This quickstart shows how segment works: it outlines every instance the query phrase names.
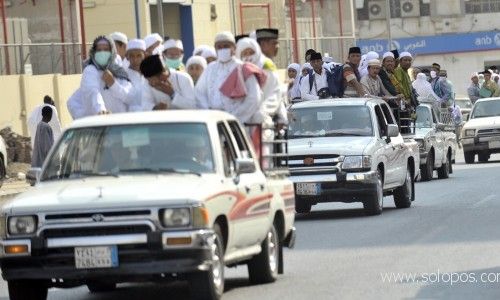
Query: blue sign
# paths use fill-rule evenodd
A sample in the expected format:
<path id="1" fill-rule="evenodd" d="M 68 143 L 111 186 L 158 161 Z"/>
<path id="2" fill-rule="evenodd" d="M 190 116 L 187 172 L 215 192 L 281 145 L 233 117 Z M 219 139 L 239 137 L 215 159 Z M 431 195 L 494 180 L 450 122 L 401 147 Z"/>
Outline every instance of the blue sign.
<path id="1" fill-rule="evenodd" d="M 392 49 L 397 49 L 401 52 L 406 51 L 415 54 L 431 54 L 448 53 L 465 52 L 500 49 L 500 31 L 491 31 L 489 32 L 480 32 L 461 34 L 450 34 L 435 36 L 427 36 L 408 38 L 393 39 L 392 45 Z M 388 52 L 386 39 L 377 39 L 375 40 L 363 39 L 357 41 L 357 46 L 361 48 L 363 54 L 371 51 L 381 53 Z"/>

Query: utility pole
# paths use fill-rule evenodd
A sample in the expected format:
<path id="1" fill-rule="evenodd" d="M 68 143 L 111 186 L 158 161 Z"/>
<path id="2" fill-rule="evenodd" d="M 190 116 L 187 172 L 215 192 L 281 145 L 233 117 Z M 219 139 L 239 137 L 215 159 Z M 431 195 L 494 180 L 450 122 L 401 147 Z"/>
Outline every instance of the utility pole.
<path id="1" fill-rule="evenodd" d="M 161 36 L 163 39 L 165 35 L 164 32 L 163 13 L 163 6 L 162 8 L 163 0 L 156 0 L 157 4 L 158 23 L 158 32 Z"/>
<path id="2" fill-rule="evenodd" d="M 136 26 L 136 38 L 139 39 L 141 38 L 141 29 L 140 22 L 139 5 L 138 0 L 134 0 L 134 11 Z"/>
<path id="3" fill-rule="evenodd" d="M 387 47 L 387 51 L 391 51 L 392 44 L 391 25 L 391 2 L 390 0 L 386 0 L 386 17 L 387 35 L 387 41 L 388 45 Z"/>

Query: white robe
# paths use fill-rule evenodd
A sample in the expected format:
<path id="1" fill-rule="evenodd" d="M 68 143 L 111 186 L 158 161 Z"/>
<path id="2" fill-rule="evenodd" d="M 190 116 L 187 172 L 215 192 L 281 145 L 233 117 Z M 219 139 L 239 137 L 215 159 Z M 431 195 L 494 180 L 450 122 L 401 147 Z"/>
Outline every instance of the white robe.
<path id="1" fill-rule="evenodd" d="M 262 111 L 272 117 L 276 117 L 277 123 L 284 124 L 288 123 L 287 113 L 285 105 L 286 94 L 283 98 L 280 88 L 279 76 L 278 76 L 277 72 L 270 71 L 264 69 L 264 71 L 267 76 L 266 82 L 262 88 L 263 96 Z"/>
<path id="2" fill-rule="evenodd" d="M 132 85 L 132 87 L 128 95 L 127 104 L 128 102 L 128 112 L 137 112 L 142 110 L 142 93 L 145 85 L 147 85 L 147 81 L 141 73 L 129 68 L 126 70 Z"/>
<path id="3" fill-rule="evenodd" d="M 207 109 L 222 110 L 234 115 L 242 124 L 248 123 L 251 119 L 259 110 L 261 105 L 262 93 L 255 76 L 250 76 L 245 80 L 245 84 L 247 95 L 241 99 L 231 99 L 222 94 L 220 88 L 227 78 L 236 67 L 242 64 L 242 62 L 233 57 L 230 62 L 224 63 L 219 61 L 215 61 L 209 64 L 198 81 L 195 90 L 197 103 L 197 107 L 201 109 Z"/>
<path id="4" fill-rule="evenodd" d="M 80 90 L 81 96 L 80 100 L 82 104 L 81 107 L 83 116 L 89 116 L 96 115 L 100 112 L 106 110 L 112 113 L 120 113 L 127 112 L 129 103 L 127 103 L 128 98 L 128 94 L 132 88 L 132 84 L 127 80 L 115 78 L 115 83 L 107 89 L 103 80 L 102 79 L 103 71 L 97 69 L 94 65 L 89 65 L 84 70 L 82 76 Z"/>
<path id="5" fill-rule="evenodd" d="M 167 94 L 150 86 L 148 83 L 144 84 L 142 91 L 142 111 L 151 111 L 158 103 L 164 103 L 173 108 L 180 109 L 192 109 L 196 108 L 196 104 L 193 80 L 188 74 L 170 69 L 170 73 L 169 80 L 172 85 L 174 92 L 174 96 L 173 98 Z"/>
<path id="6" fill-rule="evenodd" d="M 62 133 L 60 121 L 58 115 L 57 110 L 54 106 L 47 104 L 43 104 L 36 107 L 31 113 L 29 117 L 27 122 L 28 124 L 28 128 L 31 139 L 31 145 L 34 150 L 34 142 L 37 129 L 38 125 L 42 120 L 42 108 L 47 106 L 52 108 L 52 120 L 48 123 L 52 129 L 54 141 L 58 141 L 57 140 Z"/>

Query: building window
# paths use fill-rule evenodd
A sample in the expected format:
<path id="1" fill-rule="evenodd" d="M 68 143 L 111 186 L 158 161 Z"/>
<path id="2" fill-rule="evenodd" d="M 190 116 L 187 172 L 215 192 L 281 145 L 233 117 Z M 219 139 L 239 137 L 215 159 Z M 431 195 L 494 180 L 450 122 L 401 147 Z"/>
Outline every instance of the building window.
<path id="1" fill-rule="evenodd" d="M 465 9 L 467 14 L 471 14 L 486 13 L 500 12 L 500 0 L 470 0 L 465 2 Z"/>

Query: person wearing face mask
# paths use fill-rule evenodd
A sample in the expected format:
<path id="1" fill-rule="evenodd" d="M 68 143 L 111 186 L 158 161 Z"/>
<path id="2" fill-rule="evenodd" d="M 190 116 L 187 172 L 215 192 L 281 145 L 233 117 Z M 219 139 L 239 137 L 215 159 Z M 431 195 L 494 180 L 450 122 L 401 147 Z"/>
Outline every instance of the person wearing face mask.
<path id="1" fill-rule="evenodd" d="M 194 95 L 194 85 L 192 79 L 188 74 L 165 67 L 160 55 L 152 55 L 143 60 L 140 66 L 141 72 L 146 79 L 148 83 L 143 86 L 142 99 L 142 111 L 174 109 L 194 109 L 196 105 L 196 101 Z"/>
<path id="2" fill-rule="evenodd" d="M 448 82 L 446 78 L 438 76 L 437 69 L 433 63 L 433 67 L 431 73 L 430 71 L 431 80 L 430 82 L 435 93 L 439 98 L 440 100 L 439 101 L 442 107 L 446 107 L 450 105 L 453 98 L 452 88 L 451 87 Z"/>
<path id="3" fill-rule="evenodd" d="M 198 108 L 220 110 L 233 114 L 242 124 L 248 123 L 255 114 L 259 111 L 261 102 L 261 90 L 256 76 L 238 76 L 238 72 L 243 72 L 244 63 L 235 57 L 236 48 L 234 35 L 229 32 L 221 32 L 216 35 L 215 40 L 215 47 L 218 57 L 217 61 L 210 63 L 198 81 L 195 90 Z M 233 77 L 240 78 L 243 82 L 236 80 L 234 85 L 235 89 L 227 89 L 226 87 L 230 85 L 229 79 L 233 79 Z"/>
<path id="4" fill-rule="evenodd" d="M 206 68 L 207 67 L 207 63 L 205 59 L 201 56 L 193 56 L 188 59 L 188 60 L 186 64 L 187 73 L 190 75 L 193 80 L 194 84 L 196 84 L 199 79 Z"/>
<path id="5" fill-rule="evenodd" d="M 165 60 L 165 64 L 168 68 L 173 69 L 177 71 L 184 71 L 185 67 L 182 62 L 184 53 L 182 41 L 178 40 L 170 39 L 163 44 L 163 56 Z"/>
<path id="6" fill-rule="evenodd" d="M 114 32 L 110 34 L 110 38 L 112 39 L 115 44 L 116 50 L 117 50 L 116 63 L 121 66 L 125 69 L 127 69 L 129 65 L 129 63 L 126 58 L 126 55 L 128 40 L 127 36 L 123 33 L 119 32 Z"/>
<path id="7" fill-rule="evenodd" d="M 134 112 L 141 111 L 142 107 L 142 93 L 143 87 L 146 83 L 146 81 L 140 70 L 140 66 L 145 57 L 146 45 L 144 41 L 139 39 L 135 39 L 129 41 L 127 46 L 126 57 L 129 62 L 129 66 L 126 70 L 130 80 L 132 84 L 132 88 L 128 96 L 129 100 L 128 101 L 129 105 L 128 112 Z"/>
<path id="8" fill-rule="evenodd" d="M 99 36 L 94 41 L 89 53 L 89 59 L 85 62 L 80 87 L 71 97 L 68 101 L 68 109 L 74 119 L 101 114 L 126 112 L 128 107 L 128 94 L 132 88 L 127 72 L 120 66 L 115 63 L 116 55 L 116 50 L 113 42 L 108 38 L 104 36 Z"/>

